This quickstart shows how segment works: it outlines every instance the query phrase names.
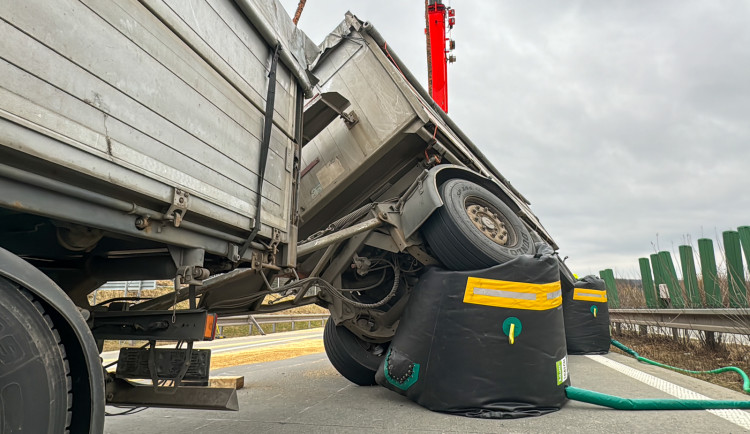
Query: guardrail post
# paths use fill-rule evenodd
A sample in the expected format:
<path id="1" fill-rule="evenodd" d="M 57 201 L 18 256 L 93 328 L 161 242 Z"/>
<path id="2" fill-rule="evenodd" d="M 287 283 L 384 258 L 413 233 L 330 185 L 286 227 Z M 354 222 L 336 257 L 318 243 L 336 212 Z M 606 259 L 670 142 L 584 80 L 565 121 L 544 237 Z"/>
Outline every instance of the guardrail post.
<path id="1" fill-rule="evenodd" d="M 695 308 L 703 306 L 702 300 L 698 285 L 694 256 L 692 247 L 688 245 L 680 245 L 679 249 L 684 286 L 689 303 L 689 306 Z"/>
<path id="2" fill-rule="evenodd" d="M 652 308 L 658 308 L 658 297 L 656 293 L 649 260 L 648 258 L 639 258 L 640 271 L 641 273 L 643 289 L 647 307 Z"/>
<path id="3" fill-rule="evenodd" d="M 717 269 L 712 239 L 702 238 L 698 240 L 698 244 L 701 267 L 701 273 L 706 300 L 707 307 L 714 307 L 718 308 L 723 306 L 721 291 L 717 279 Z"/>
<path id="4" fill-rule="evenodd" d="M 616 286 L 614 274 L 612 269 L 606 269 L 600 271 L 600 276 L 605 282 L 607 290 L 607 296 L 609 305 L 614 308 L 618 308 L 620 304 L 619 301 L 619 297 Z"/>
<path id="5" fill-rule="evenodd" d="M 662 251 L 658 253 L 659 257 L 659 261 L 662 269 L 662 275 L 668 288 L 672 307 L 679 308 L 685 308 L 685 303 L 681 286 L 680 286 L 670 252 L 666 251 Z"/>
<path id="6" fill-rule="evenodd" d="M 263 330 L 261 326 L 256 320 L 253 315 L 249 315 L 250 327 L 250 335 L 252 335 L 252 329 L 253 325 L 255 325 L 259 331 L 259 335 L 263 336 L 265 335 L 265 331 Z M 275 332 L 275 327 L 274 330 Z"/>
<path id="7" fill-rule="evenodd" d="M 747 293 L 744 280 L 744 269 L 741 254 L 739 233 L 736 231 L 723 231 L 723 239 L 726 257 L 727 266 L 728 288 L 730 307 L 748 307 L 747 297 Z"/>

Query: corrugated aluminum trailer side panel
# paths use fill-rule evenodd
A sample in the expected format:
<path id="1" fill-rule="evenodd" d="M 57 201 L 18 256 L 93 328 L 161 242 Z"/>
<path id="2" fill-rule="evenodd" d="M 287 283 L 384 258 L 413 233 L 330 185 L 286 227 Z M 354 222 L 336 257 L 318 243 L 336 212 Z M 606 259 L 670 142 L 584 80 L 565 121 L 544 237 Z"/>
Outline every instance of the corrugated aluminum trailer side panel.
<path id="1" fill-rule="evenodd" d="M 31 171 L 43 170 L 52 177 L 119 198 L 168 208 L 176 188 L 191 193 L 186 217 L 241 235 L 253 227 L 259 184 L 259 159 L 272 47 L 250 23 L 242 9 L 232 1 L 128 0 L 114 2 L 102 0 L 30 0 L 0 2 L 0 137 L 0 164 L 10 164 Z M 280 230 L 284 243 L 292 212 L 293 166 L 300 86 L 286 63 L 278 62 L 274 118 L 263 193 L 261 235 L 270 236 L 271 226 Z"/>

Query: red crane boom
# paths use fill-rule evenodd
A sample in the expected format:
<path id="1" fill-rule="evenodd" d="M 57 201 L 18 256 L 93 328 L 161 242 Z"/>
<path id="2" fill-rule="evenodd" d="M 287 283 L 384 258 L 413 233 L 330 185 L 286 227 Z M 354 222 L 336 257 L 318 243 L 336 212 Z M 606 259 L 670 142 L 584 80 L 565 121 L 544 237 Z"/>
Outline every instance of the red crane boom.
<path id="1" fill-rule="evenodd" d="M 448 109 L 447 64 L 455 61 L 455 56 L 447 56 L 455 47 L 455 42 L 446 37 L 446 31 L 452 29 L 455 23 L 455 10 L 444 5 L 441 0 L 427 0 L 426 5 L 427 26 L 428 64 L 429 83 L 430 93 L 436 103 L 447 113 Z"/>

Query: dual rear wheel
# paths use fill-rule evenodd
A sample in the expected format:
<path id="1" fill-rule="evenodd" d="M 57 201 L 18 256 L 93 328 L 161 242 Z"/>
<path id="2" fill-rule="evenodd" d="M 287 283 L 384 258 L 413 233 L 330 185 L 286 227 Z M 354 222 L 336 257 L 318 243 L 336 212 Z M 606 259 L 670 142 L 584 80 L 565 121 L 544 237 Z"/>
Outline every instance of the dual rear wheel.
<path id="1" fill-rule="evenodd" d="M 21 432 L 38 433 L 54 433 L 69 432 L 72 415 L 72 381 L 65 349 L 58 332 L 43 304 L 28 291 L 5 279 L 0 277 L 0 369 L 0 433 L 5 434 Z"/>

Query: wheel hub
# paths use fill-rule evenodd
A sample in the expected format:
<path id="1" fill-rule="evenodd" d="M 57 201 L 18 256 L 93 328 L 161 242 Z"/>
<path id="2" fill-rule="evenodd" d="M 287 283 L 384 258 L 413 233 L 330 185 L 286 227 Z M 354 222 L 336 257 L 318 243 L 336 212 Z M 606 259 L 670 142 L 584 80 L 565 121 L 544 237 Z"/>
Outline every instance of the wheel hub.
<path id="1" fill-rule="evenodd" d="M 488 238 L 499 245 L 505 246 L 508 242 L 509 234 L 504 222 L 499 218 L 497 214 L 487 207 L 476 204 L 467 206 L 466 211 L 472 222 L 477 229 Z"/>

